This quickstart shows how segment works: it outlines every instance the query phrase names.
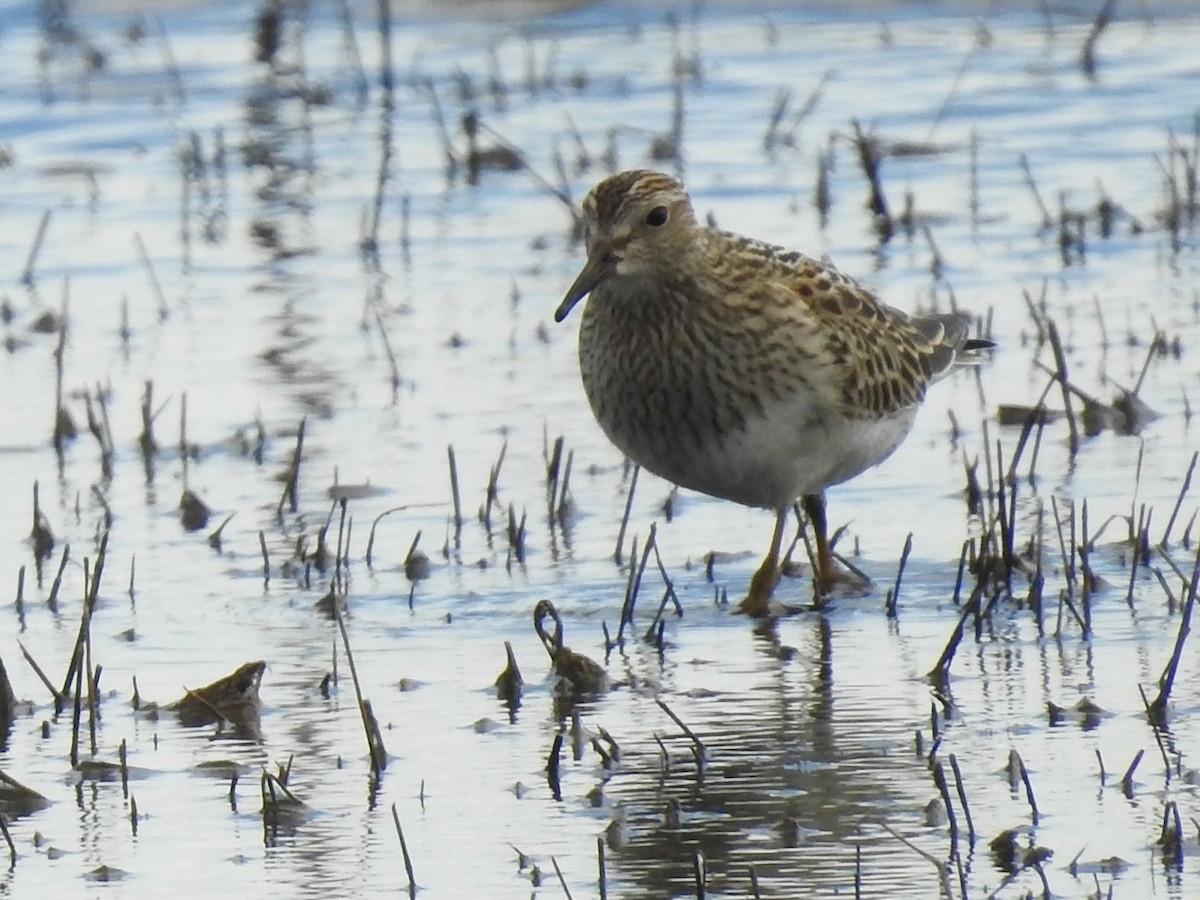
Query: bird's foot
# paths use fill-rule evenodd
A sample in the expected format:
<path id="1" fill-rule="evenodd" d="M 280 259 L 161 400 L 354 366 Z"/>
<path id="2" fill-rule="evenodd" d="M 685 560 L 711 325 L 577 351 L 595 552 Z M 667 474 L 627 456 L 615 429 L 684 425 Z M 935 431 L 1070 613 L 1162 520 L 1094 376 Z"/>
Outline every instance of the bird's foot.
<path id="1" fill-rule="evenodd" d="M 755 618 L 766 618 L 772 615 L 770 607 L 770 601 L 781 576 L 780 568 L 776 565 L 772 566 L 764 565 L 753 576 L 748 593 L 738 605 L 737 612 Z"/>

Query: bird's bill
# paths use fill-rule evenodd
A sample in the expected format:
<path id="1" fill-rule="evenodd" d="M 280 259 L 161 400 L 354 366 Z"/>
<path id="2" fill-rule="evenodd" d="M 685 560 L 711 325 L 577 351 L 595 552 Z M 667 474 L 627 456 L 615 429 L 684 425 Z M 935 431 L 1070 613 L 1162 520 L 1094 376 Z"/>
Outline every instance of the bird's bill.
<path id="1" fill-rule="evenodd" d="M 562 322 L 569 314 L 575 305 L 603 281 L 611 273 L 613 261 L 609 253 L 594 253 L 589 255 L 586 263 L 566 293 L 554 316 L 556 322 Z"/>

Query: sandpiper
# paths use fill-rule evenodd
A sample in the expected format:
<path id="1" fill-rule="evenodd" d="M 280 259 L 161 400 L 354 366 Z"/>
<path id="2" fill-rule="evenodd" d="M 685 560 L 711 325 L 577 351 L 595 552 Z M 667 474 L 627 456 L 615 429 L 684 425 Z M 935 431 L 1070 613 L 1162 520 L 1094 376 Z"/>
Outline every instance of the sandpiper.
<path id="1" fill-rule="evenodd" d="M 949 371 L 961 353 L 991 345 L 968 337 L 970 318 L 961 313 L 912 316 L 891 307 L 831 265 L 791 250 L 698 223 L 685 187 L 672 176 L 636 169 L 605 178 L 583 200 L 588 259 L 554 314 L 560 323 L 590 293 L 580 326 L 579 357 L 583 384 L 595 416 L 611 441 L 630 458 L 666 480 L 710 495 L 777 512 L 769 551 L 753 578 L 741 609 L 753 615 L 768 615 L 768 601 L 780 577 L 779 556 L 788 513 L 799 499 L 816 537 L 816 588 L 825 592 L 837 577 L 827 532 L 824 491 L 887 459 L 907 435 L 928 386 Z"/>

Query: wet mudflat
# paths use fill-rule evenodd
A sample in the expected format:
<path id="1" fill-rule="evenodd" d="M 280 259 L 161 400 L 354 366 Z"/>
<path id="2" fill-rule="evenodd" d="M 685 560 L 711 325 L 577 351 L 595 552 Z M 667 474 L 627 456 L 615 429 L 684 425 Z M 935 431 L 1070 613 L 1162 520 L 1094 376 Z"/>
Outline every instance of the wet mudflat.
<path id="1" fill-rule="evenodd" d="M 1108 22 L 1083 2 L 1050 9 L 925 4 L 757 10 L 599 4 L 502 16 L 397 7 L 383 28 L 376 6 L 76 10 L 55 4 L 3 7 L 4 103 L 0 112 L 0 249 L 5 350 L 0 356 L 0 573 L 11 597 L 0 652 L 16 697 L 0 771 L 45 799 L 5 790 L 0 803 L 17 858 L 0 882 L 13 896 L 209 892 L 216 884 L 249 896 L 368 896 L 409 886 L 397 823 L 422 897 L 939 896 L 1189 897 L 1197 892 L 1197 665 L 1188 637 L 1163 711 L 1153 706 L 1181 630 L 1197 552 L 1192 404 L 1200 394 L 1196 174 L 1200 20 L 1187 4 L 1119 4 Z M 779 590 L 797 614 L 760 627 L 732 612 L 770 538 L 771 514 L 679 492 L 628 467 L 597 429 L 578 382 L 574 320 L 556 327 L 551 315 L 582 259 L 568 206 L 608 171 L 646 164 L 684 175 L 702 216 L 833 261 L 903 309 L 971 309 L 998 347 L 991 362 L 936 386 L 907 443 L 881 467 L 829 493 L 839 551 L 874 579 L 872 589 L 815 606 L 805 564 Z M 570 704 L 557 694 L 532 612 L 544 597 L 558 608 L 568 646 L 604 664 L 615 688 Z M 496 697 L 509 640 L 525 681 L 519 707 Z M 346 656 L 346 642 L 381 736 L 371 752 Z M 258 660 L 222 693 L 200 690 Z M 42 667 L 61 704 L 24 659 L 22 648 Z M 633 574 L 632 621 L 620 626 Z M 83 619 L 89 640 L 71 668 Z"/>

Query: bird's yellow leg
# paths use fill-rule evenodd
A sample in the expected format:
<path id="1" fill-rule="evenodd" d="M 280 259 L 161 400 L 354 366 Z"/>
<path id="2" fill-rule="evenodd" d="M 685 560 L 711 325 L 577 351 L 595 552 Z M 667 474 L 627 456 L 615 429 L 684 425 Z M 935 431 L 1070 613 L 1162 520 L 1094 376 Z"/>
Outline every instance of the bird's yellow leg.
<path id="1" fill-rule="evenodd" d="M 802 507 L 813 529 L 816 546 L 816 557 L 817 569 L 814 576 L 818 594 L 826 594 L 839 579 L 828 539 L 826 509 L 824 494 L 809 494 L 802 498 Z"/>
<path id="2" fill-rule="evenodd" d="M 738 611 L 756 618 L 762 618 L 769 615 L 769 601 L 781 577 L 779 558 L 783 535 L 789 512 L 788 508 L 777 512 L 776 523 L 770 547 L 765 558 L 753 577 L 747 595 L 740 603 Z"/>

